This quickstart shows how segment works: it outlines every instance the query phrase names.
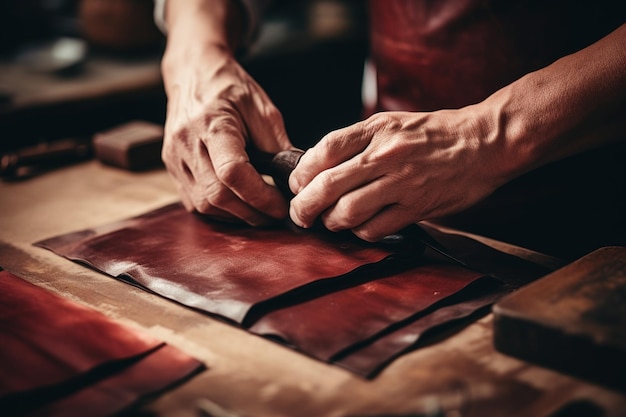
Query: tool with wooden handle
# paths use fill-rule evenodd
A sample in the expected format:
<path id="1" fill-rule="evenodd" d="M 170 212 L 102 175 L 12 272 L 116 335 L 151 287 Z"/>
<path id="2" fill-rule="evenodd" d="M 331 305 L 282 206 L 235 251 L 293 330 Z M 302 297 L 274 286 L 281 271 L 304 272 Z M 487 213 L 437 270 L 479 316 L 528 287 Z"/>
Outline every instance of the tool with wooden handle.
<path id="1" fill-rule="evenodd" d="M 257 149 L 250 147 L 247 151 L 251 163 L 259 173 L 269 175 L 273 178 L 276 186 L 286 198 L 290 200 L 294 195 L 289 188 L 288 181 L 291 173 L 297 165 L 305 151 L 296 148 L 279 152 L 274 154 L 257 150 Z"/>

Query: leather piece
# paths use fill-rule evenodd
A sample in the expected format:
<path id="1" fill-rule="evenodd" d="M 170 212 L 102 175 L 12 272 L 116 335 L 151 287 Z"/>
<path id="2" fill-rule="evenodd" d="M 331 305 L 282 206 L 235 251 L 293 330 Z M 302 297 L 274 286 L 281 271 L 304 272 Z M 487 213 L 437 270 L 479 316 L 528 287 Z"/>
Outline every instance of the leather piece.
<path id="1" fill-rule="evenodd" d="M 0 277 L 0 371 L 4 375 L 0 380 L 0 399 L 14 393 L 23 392 L 50 385 L 59 384 L 76 377 L 95 368 L 103 362 L 107 363 L 138 357 L 158 347 L 162 342 L 149 336 L 132 332 L 126 327 L 115 325 L 105 316 L 97 312 L 48 293 L 22 280 L 6 271 L 1 271 Z M 101 342 L 103 335 L 117 342 L 113 344 Z"/>
<path id="2" fill-rule="evenodd" d="M 203 369 L 198 361 L 169 345 L 164 345 L 150 355 L 123 371 L 75 393 L 28 414 L 29 417 L 82 417 L 88 414 L 91 417 L 103 417 L 113 415 L 140 403 L 157 395 L 165 390 L 170 389 L 191 377 Z"/>
<path id="3" fill-rule="evenodd" d="M 25 281 L 6 271 L 0 271 L 0 408 L 6 416 L 28 414 L 93 384 L 98 384 L 112 377 L 126 384 L 134 383 L 137 391 L 146 394 L 154 392 L 151 387 L 156 383 L 166 386 L 191 375 L 188 368 L 201 369 L 203 365 L 191 357 L 169 347 L 159 340 L 114 322 L 100 313 L 55 295 Z M 179 366 L 184 362 L 186 366 L 175 372 L 152 373 L 143 368 L 143 375 L 138 374 L 129 380 L 122 376 L 125 372 L 157 353 L 163 367 Z M 111 405 L 121 410 L 129 403 L 120 396 L 111 399 Z M 96 411 L 86 406 L 80 411 L 93 416 Z"/>
<path id="4" fill-rule="evenodd" d="M 370 337 L 399 321 L 403 320 L 441 300 L 459 291 L 470 283 L 480 278 L 482 274 L 459 266 L 439 263 L 430 263 L 406 271 L 310 299 L 289 307 L 270 312 L 262 317 L 250 327 L 250 331 L 260 334 L 278 337 L 287 343 L 319 359 L 327 361 L 336 353 Z"/>
<path id="5" fill-rule="evenodd" d="M 344 275 L 365 264 L 378 262 L 390 255 L 390 251 L 360 242 L 355 238 L 338 239 L 336 235 L 300 233 L 285 228 L 263 229 L 206 221 L 197 215 L 191 215 L 179 204 L 173 204 L 132 219 L 95 229 L 77 232 L 35 243 L 69 259 L 86 263 L 110 275 L 123 279 L 188 306 L 225 317 L 241 323 L 252 306 L 315 281 Z"/>
<path id="6" fill-rule="evenodd" d="M 414 328 L 409 328 L 404 336 L 403 352 L 427 329 L 468 314 L 487 304 L 481 297 L 483 293 L 472 290 L 473 297 L 455 298 L 468 292 L 463 288 L 485 281 L 486 271 L 511 289 L 547 273 L 548 269 L 500 252 L 471 239 L 424 225 L 406 236 L 418 237 L 422 243 L 392 239 L 388 246 L 372 245 L 357 239 L 353 235 L 296 231 L 288 228 L 262 229 L 213 222 L 189 213 L 179 204 L 172 204 L 134 218 L 41 241 L 35 244 L 73 260 L 85 263 L 113 276 L 191 307 L 231 319 L 258 334 L 278 336 L 299 351 L 322 360 L 332 361 L 379 338 L 395 341 L 387 332 L 401 325 L 409 325 L 424 315 L 416 337 Z M 394 341 L 392 347 L 374 351 L 365 367 L 351 366 L 354 372 L 367 375 L 376 363 L 385 363 L 399 351 Z M 456 299 L 462 304 L 439 313 L 432 307 Z M 452 257 L 443 256 L 450 244 Z M 428 249 L 422 254 L 424 242 Z"/>
<path id="7" fill-rule="evenodd" d="M 446 232 L 432 225 L 420 223 L 420 227 L 430 236 L 457 259 L 469 268 L 479 271 L 486 275 L 497 278 L 513 288 L 518 288 L 543 276 L 564 265 L 564 261 L 554 259 L 550 267 L 535 263 L 495 249 L 469 237 L 458 234 Z"/>
<path id="8" fill-rule="evenodd" d="M 487 308 L 511 291 L 511 287 L 500 285 L 496 282 L 482 282 L 478 281 L 473 284 L 457 294 L 406 320 L 398 323 L 364 342 L 359 346 L 354 346 L 336 354 L 330 361 L 338 366 L 365 377 L 373 377 L 395 359 L 404 353 L 414 349 L 427 333 L 439 330 L 445 325 L 451 325 L 474 314 Z"/>

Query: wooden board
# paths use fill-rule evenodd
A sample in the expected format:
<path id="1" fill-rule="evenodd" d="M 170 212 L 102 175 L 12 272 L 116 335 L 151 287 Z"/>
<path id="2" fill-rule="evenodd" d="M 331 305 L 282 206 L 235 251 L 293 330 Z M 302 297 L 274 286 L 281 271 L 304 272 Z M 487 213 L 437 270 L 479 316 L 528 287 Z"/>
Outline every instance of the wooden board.
<path id="1" fill-rule="evenodd" d="M 626 391 L 626 247 L 609 247 L 596 250 L 575 262 L 527 286 L 505 298 L 494 306 L 494 339 L 496 349 L 507 354 L 612 387 Z"/>

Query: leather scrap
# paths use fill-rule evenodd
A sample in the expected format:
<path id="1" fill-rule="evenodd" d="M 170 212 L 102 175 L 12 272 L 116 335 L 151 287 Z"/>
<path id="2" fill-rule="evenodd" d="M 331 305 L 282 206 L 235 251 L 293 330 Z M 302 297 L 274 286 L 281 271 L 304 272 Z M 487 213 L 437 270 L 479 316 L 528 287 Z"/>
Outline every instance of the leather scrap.
<path id="1" fill-rule="evenodd" d="M 370 337 L 398 322 L 461 290 L 470 283 L 482 277 L 480 273 L 454 265 L 439 263 L 432 263 L 415 267 L 400 273 L 320 296 L 289 307 L 270 312 L 264 316 L 250 327 L 250 331 L 260 334 L 275 336 L 319 359 L 327 361 L 336 353 Z"/>
<path id="2" fill-rule="evenodd" d="M 204 367 L 200 362 L 154 338 L 117 323 L 100 313 L 37 287 L 6 271 L 0 271 L 0 408 L 5 416 L 29 415 L 47 407 L 55 407 L 65 413 L 69 410 L 59 405 L 51 405 L 113 378 L 129 385 L 142 396 L 154 393 L 153 387 L 156 383 L 165 386 L 184 379 Z M 151 359 L 156 354 L 163 367 L 177 367 L 175 372 L 163 372 L 144 369 L 143 373 L 139 372 L 139 365 Z M 128 392 L 120 387 L 120 394 L 109 398 L 112 407 L 121 410 L 132 404 L 128 399 Z M 90 407 L 87 403 L 80 413 L 90 415 L 105 416 L 109 414 Z M 122 376 L 126 373 L 134 376 L 129 378 Z"/>
<path id="3" fill-rule="evenodd" d="M 145 357 L 134 365 L 123 371 L 55 402 L 50 403 L 28 415 L 30 417 L 82 417 L 86 415 L 84 410 L 96 410 L 88 414 L 92 416 L 106 416 L 113 415 L 157 396 L 166 390 L 173 388 L 202 370 L 197 361 L 170 345 L 164 345 L 152 354 Z"/>
<path id="4" fill-rule="evenodd" d="M 367 340 L 363 341 L 360 345 L 351 347 L 334 355 L 329 362 L 362 376 L 370 378 L 376 375 L 394 360 L 403 354 L 415 349 L 428 333 L 434 333 L 448 326 L 452 326 L 465 319 L 488 308 L 494 303 L 510 292 L 511 288 L 496 281 L 489 282 L 484 279 L 473 283 L 458 293 L 403 321 L 399 322 Z"/>

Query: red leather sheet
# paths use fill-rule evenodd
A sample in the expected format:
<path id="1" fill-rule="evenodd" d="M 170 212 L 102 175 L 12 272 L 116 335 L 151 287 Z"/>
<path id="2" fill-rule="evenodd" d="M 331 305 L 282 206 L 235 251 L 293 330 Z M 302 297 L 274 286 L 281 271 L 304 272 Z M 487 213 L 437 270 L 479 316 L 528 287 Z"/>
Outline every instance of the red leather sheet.
<path id="1" fill-rule="evenodd" d="M 167 345 L 163 346 L 134 365 L 123 371 L 55 402 L 47 404 L 46 406 L 31 413 L 28 417 L 63 417 L 106 416 L 113 415 L 133 405 L 154 397 L 165 390 L 173 387 L 200 370 L 198 362 L 174 347 Z"/>
<path id="2" fill-rule="evenodd" d="M 299 233 L 286 229 L 260 229 L 206 221 L 185 211 L 181 204 L 173 204 L 139 217 L 100 228 L 79 232 L 42 241 L 36 244 L 70 259 L 84 262 L 112 276 L 127 279 L 162 296 L 199 309 L 241 322 L 251 306 L 315 281 L 343 275 L 365 264 L 379 262 L 391 253 L 377 247 L 359 244 L 356 239 L 338 240 L 311 233 Z"/>
<path id="3" fill-rule="evenodd" d="M 433 263 L 410 269 L 406 271 L 317 297 L 289 307 L 270 312 L 262 317 L 250 327 L 251 331 L 260 334 L 278 336 L 286 342 L 321 360 L 329 360 L 334 354 L 374 335 L 395 323 L 401 321 L 443 299 L 455 293 L 482 276 L 482 274 L 459 266 Z"/>
<path id="4" fill-rule="evenodd" d="M 158 347 L 161 342 L 149 336 L 130 331 L 125 327 L 113 325 L 107 317 L 95 311 L 52 295 L 2 270 L 0 277 L 0 371 L 6 377 L 0 378 L 0 395 L 4 396 L 11 393 L 27 391 L 46 385 L 58 384 L 90 370 L 103 362 L 111 362 L 137 357 Z M 105 334 L 117 343 L 98 343 Z M 15 361 L 16 357 L 24 360 Z"/>
<path id="5" fill-rule="evenodd" d="M 358 346 L 349 348 L 336 354 L 330 360 L 334 364 L 366 377 L 372 377 L 380 371 L 394 359 L 402 354 L 415 348 L 427 332 L 440 330 L 446 325 L 453 325 L 457 322 L 487 308 L 510 291 L 510 287 L 500 285 L 496 282 L 490 283 L 485 286 L 483 282 L 475 281 L 476 289 L 466 288 L 461 292 L 404 321 L 388 328 Z"/>
<path id="6" fill-rule="evenodd" d="M 158 352 L 165 366 L 169 363 L 178 365 L 184 356 L 187 367 L 181 367 L 180 371 L 148 373 L 150 384 L 142 383 L 136 376 L 132 381 L 137 381 L 142 395 L 152 392 L 151 384 L 167 385 L 190 375 L 190 368 L 201 369 L 201 363 L 186 355 L 172 350 L 159 340 L 116 323 L 100 313 L 62 298 L 24 281 L 6 271 L 0 271 L 0 407 L 5 415 L 25 415 L 62 398 L 78 392 L 85 387 L 101 382 L 113 376 L 120 378 L 119 372 L 126 372 Z M 112 400 L 111 406 L 121 409 L 130 404 L 119 396 Z M 98 415 L 98 410 L 82 409 L 83 414 Z"/>
<path id="7" fill-rule="evenodd" d="M 94 229 L 81 231 L 35 243 L 67 258 L 88 264 L 106 273 L 186 305 L 234 320 L 258 334 L 277 336 L 296 349 L 322 360 L 335 362 L 363 375 L 370 374 L 376 366 L 409 347 L 426 329 L 466 315 L 487 304 L 480 291 L 439 312 L 433 308 L 474 282 L 484 281 L 485 271 L 513 288 L 547 273 L 546 269 L 499 252 L 470 239 L 424 226 L 427 234 L 418 235 L 432 244 L 424 254 L 416 253 L 411 260 L 405 252 L 395 254 L 392 247 L 371 245 L 345 234 L 298 233 L 287 228 L 261 229 L 212 222 L 186 212 L 180 204 L 174 204 L 134 218 Z M 398 322 L 408 327 L 399 342 L 395 339 Z M 449 243 L 453 249 L 452 254 L 461 261 L 456 262 L 438 252 L 445 251 Z M 372 342 L 381 338 L 382 348 Z M 371 343 L 372 349 L 358 350 Z"/>

